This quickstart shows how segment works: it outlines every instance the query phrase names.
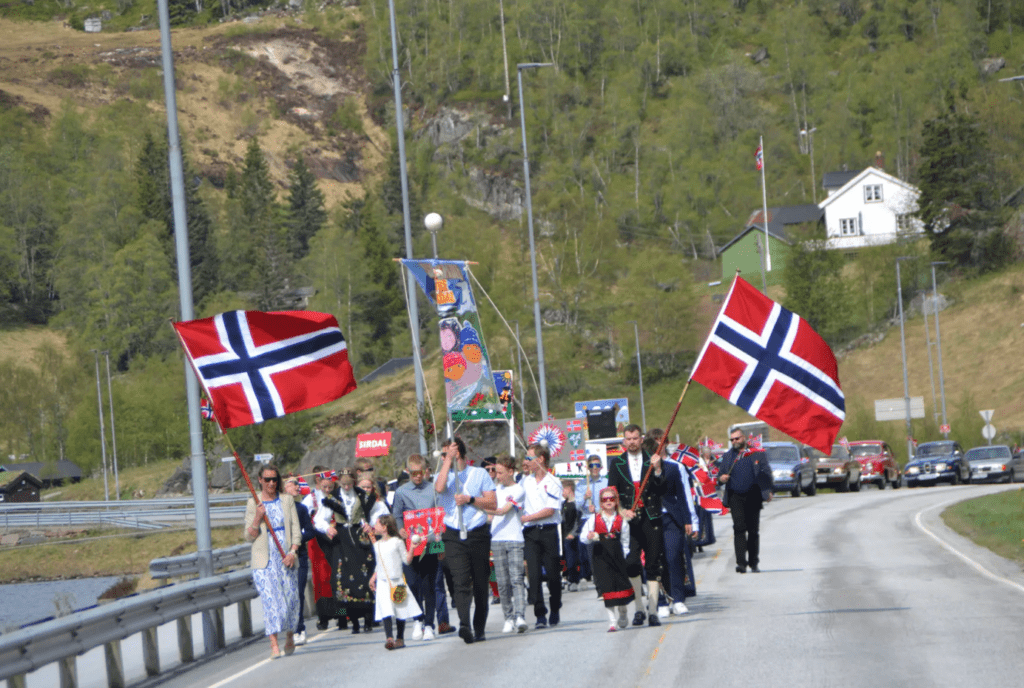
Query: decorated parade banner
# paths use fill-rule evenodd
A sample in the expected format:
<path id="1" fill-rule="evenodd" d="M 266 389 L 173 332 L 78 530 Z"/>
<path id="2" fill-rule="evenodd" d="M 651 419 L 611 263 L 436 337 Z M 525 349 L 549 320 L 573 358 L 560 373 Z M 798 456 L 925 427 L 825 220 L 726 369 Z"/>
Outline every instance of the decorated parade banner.
<path id="1" fill-rule="evenodd" d="M 429 552 L 441 551 L 438 544 L 445 529 L 444 520 L 444 509 L 439 507 L 430 508 L 403 512 L 403 521 L 406 532 L 406 543 L 407 551 L 411 552 L 413 556 L 421 556 L 430 547 Z"/>
<path id="2" fill-rule="evenodd" d="M 465 261 L 431 260 L 401 260 L 403 264 L 435 308 L 440 317 L 439 324 L 446 397 L 449 417 L 454 422 L 508 420 L 495 384 L 486 348 L 482 338 L 479 317 L 473 296 Z"/>
<path id="3" fill-rule="evenodd" d="M 538 443 L 546 440 L 552 463 L 557 461 L 566 462 L 580 461 L 585 460 L 586 425 L 584 420 L 574 419 L 558 419 L 541 422 L 526 423 L 524 427 L 524 434 L 527 445 Z"/>
<path id="4" fill-rule="evenodd" d="M 588 474 L 587 467 L 589 458 L 596 455 L 600 458 L 602 465 L 601 476 L 607 476 L 606 444 L 600 443 L 586 443 L 583 458 L 561 463 L 554 463 L 553 470 L 557 478 L 577 479 L 586 477 Z"/>
<path id="5" fill-rule="evenodd" d="M 513 413 L 513 374 L 511 370 L 504 370 L 500 371 L 493 371 L 493 376 L 495 385 L 502 408 L 503 418 L 511 420 Z"/>
<path id="6" fill-rule="evenodd" d="M 620 398 L 616 399 L 609 399 L 575 402 L 574 409 L 575 417 L 586 420 L 589 414 L 609 412 L 614 412 L 614 423 L 615 437 L 621 437 L 624 427 L 629 424 L 629 403 L 627 398 Z M 600 433 L 594 433 L 593 428 L 590 434 L 593 439 Z"/>

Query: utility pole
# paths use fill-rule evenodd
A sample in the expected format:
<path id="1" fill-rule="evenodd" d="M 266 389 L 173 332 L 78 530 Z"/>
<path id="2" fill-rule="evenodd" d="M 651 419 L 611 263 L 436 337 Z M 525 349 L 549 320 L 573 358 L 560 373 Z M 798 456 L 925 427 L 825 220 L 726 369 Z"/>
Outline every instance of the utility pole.
<path id="1" fill-rule="evenodd" d="M 103 409 L 100 379 L 99 356 L 99 351 L 94 349 L 96 379 L 98 404 L 101 454 L 104 484 L 105 501 L 109 501 L 109 485 L 107 469 L 107 461 L 105 445 L 105 434 Z"/>
<path id="2" fill-rule="evenodd" d="M 906 256 L 896 258 L 897 287 L 898 291 L 898 304 L 900 320 L 902 364 L 903 374 L 906 421 L 906 425 L 908 460 L 913 459 L 912 431 L 908 376 L 904 322 L 904 315 L 902 301 L 902 294 L 900 270 L 900 261 L 913 259 L 913 257 Z"/>
<path id="3" fill-rule="evenodd" d="M 106 368 L 108 388 L 108 399 L 110 410 L 111 438 L 112 442 L 112 456 L 113 470 L 115 482 L 115 494 L 118 501 L 120 500 L 120 493 L 118 463 L 116 449 L 116 436 L 114 416 L 114 410 L 110 370 L 110 350 L 103 352 L 106 359 Z"/>
<path id="4" fill-rule="evenodd" d="M 937 356 L 939 371 L 940 399 L 941 397 L 943 427 L 948 427 L 948 422 L 946 408 L 946 399 L 944 389 L 944 380 L 942 359 L 941 336 L 939 322 L 939 313 L 937 295 L 936 266 L 946 264 L 948 261 L 935 261 L 931 263 L 933 287 L 933 300 L 936 337 Z M 944 439 L 948 439 L 949 432 L 943 432 Z"/>
<path id="5" fill-rule="evenodd" d="M 636 353 L 638 372 L 640 399 L 643 427 L 645 433 L 647 430 L 644 397 L 642 373 L 642 366 L 640 348 L 639 346 L 638 325 L 636 320 L 627 322 L 634 324 L 634 329 L 636 345 Z"/>

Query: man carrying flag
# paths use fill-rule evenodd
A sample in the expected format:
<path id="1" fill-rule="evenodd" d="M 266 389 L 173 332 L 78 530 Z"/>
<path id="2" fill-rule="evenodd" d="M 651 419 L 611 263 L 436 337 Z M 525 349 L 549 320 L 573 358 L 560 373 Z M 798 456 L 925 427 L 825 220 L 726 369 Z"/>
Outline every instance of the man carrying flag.
<path id="1" fill-rule="evenodd" d="M 732 512 L 737 573 L 745 573 L 748 565 L 753 573 L 759 572 L 759 520 L 763 502 L 771 500 L 773 483 L 772 472 L 765 452 L 759 447 L 750 447 L 742 429 L 734 428 L 730 433 L 731 448 L 722 458 L 718 481 L 726 487 L 723 502 Z"/>

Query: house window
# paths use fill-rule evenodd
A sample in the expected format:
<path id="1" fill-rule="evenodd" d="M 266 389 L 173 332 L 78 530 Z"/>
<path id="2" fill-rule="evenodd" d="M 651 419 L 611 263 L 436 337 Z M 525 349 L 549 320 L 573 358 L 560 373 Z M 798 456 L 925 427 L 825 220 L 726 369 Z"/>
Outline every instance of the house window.
<path id="1" fill-rule="evenodd" d="M 840 232 L 841 236 L 856 236 L 860 235 L 857 218 L 844 218 L 840 220 Z"/>
<path id="2" fill-rule="evenodd" d="M 896 215 L 896 224 L 898 232 L 908 232 L 914 229 L 912 215 L 907 213 L 906 213 Z"/>
<path id="3" fill-rule="evenodd" d="M 866 203 L 879 202 L 883 201 L 882 192 L 882 185 L 864 185 L 864 199 Z"/>

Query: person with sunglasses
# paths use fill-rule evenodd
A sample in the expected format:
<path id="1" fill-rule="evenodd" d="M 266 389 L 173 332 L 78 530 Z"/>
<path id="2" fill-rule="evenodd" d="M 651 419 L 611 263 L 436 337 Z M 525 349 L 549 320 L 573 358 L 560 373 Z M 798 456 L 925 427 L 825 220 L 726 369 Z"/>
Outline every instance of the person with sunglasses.
<path id="1" fill-rule="evenodd" d="M 749 565 L 751 572 L 759 573 L 759 518 L 764 502 L 771 500 L 773 484 L 772 471 L 765 451 L 749 451 L 747 439 L 742 429 L 734 427 L 729 434 L 731 448 L 720 460 L 718 482 L 726 487 L 722 503 L 730 509 L 733 525 L 737 573 L 745 574 Z"/>
<path id="2" fill-rule="evenodd" d="M 601 475 L 603 464 L 600 456 L 595 454 L 588 457 L 587 464 L 587 473 L 585 477 L 577 481 L 575 493 L 575 500 L 580 511 L 580 518 L 584 520 L 589 516 L 600 511 L 600 501 L 599 494 L 608 484 L 607 477 Z M 579 542 L 580 566 L 580 572 L 581 580 L 593 580 L 591 559 L 592 547 L 588 541 L 581 538 Z"/>
<path id="3" fill-rule="evenodd" d="M 609 633 L 628 626 L 628 604 L 634 600 L 635 595 L 632 583 L 627 571 L 626 559 L 630 551 L 630 525 L 620 509 L 618 493 L 614 487 L 604 487 L 599 493 L 600 512 L 589 516 L 582 527 L 581 539 L 593 547 L 593 559 L 594 575 L 609 618 Z"/>
<path id="4" fill-rule="evenodd" d="M 428 541 L 427 547 L 421 556 L 414 557 L 404 568 L 408 586 L 423 612 L 422 618 L 416 621 L 412 635 L 413 640 L 432 640 L 435 636 L 435 625 L 436 602 L 435 586 L 439 561 L 439 553 L 443 551 L 439 543 Z M 406 471 L 409 476 L 409 481 L 401 485 L 395 492 L 392 512 L 401 537 L 408 540 L 405 524 L 405 517 L 421 510 L 431 509 L 437 506 L 437 495 L 432 482 L 428 479 L 427 461 L 421 454 L 411 454 L 407 461 Z"/>
<path id="5" fill-rule="evenodd" d="M 261 488 L 258 501 L 251 496 L 247 502 L 243 536 L 251 545 L 251 566 L 254 584 L 262 602 L 266 636 L 270 638 L 271 658 L 276 659 L 282 655 L 277 635 L 283 632 L 287 634 L 283 654 L 291 655 L 294 651 L 294 631 L 298 623 L 299 605 L 296 563 L 302 536 L 298 515 L 293 498 L 289 494 L 280 494 L 280 472 L 274 464 L 263 464 L 256 475 Z M 267 526 L 268 521 L 284 551 L 283 556 L 270 535 Z"/>

